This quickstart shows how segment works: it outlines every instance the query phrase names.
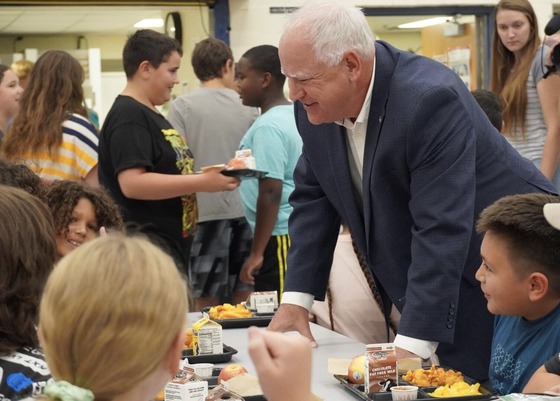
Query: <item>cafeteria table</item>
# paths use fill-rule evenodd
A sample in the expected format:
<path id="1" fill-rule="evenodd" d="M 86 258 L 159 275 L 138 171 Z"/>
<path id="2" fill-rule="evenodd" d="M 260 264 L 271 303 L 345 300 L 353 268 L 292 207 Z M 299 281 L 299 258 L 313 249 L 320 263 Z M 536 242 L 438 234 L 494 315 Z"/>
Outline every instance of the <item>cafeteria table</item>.
<path id="1" fill-rule="evenodd" d="M 359 398 L 343 387 L 327 370 L 329 358 L 337 358 L 350 359 L 365 352 L 365 344 L 356 341 L 318 325 L 311 323 L 311 329 L 313 334 L 319 345 L 318 348 L 312 350 L 312 391 L 321 398 L 326 401 L 359 400 Z M 247 350 L 248 340 L 246 327 L 237 329 L 224 329 L 222 335 L 224 344 L 232 347 L 239 352 L 234 354 L 230 363 L 238 363 L 244 365 L 250 373 L 256 375 L 256 371 Z M 201 313 L 194 312 L 189 314 L 189 321 L 191 324 L 201 318 Z M 225 366 L 225 364 L 216 364 L 217 367 Z"/>

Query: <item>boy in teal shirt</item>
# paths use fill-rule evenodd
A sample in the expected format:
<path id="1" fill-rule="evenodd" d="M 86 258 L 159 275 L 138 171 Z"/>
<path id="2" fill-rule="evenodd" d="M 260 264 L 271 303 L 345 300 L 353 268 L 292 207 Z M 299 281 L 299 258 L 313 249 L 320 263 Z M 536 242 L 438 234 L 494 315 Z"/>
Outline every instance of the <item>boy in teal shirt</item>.
<path id="1" fill-rule="evenodd" d="M 287 268 L 286 262 L 290 241 L 288 233 L 288 219 L 292 209 L 287 200 L 294 187 L 293 172 L 302 150 L 302 141 L 296 128 L 292 104 L 284 97 L 283 89 L 285 78 L 281 71 L 277 48 L 269 45 L 261 45 L 248 50 L 239 60 L 237 81 L 244 105 L 261 108 L 261 115 L 255 121 L 241 141 L 240 149 L 251 149 L 256 161 L 256 169 L 269 172 L 266 177 L 258 180 L 246 180 L 241 183 L 240 193 L 246 217 L 253 231 L 254 235 L 250 256 L 244 263 L 240 276 L 242 281 L 254 285 L 256 291 L 277 290 L 280 296 L 283 290 L 284 275 Z"/>

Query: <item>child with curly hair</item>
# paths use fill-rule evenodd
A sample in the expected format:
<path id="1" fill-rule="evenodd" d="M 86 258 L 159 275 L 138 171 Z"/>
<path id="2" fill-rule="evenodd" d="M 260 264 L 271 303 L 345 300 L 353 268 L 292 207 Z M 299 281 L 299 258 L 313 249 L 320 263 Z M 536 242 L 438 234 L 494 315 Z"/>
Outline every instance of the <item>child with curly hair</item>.
<path id="1" fill-rule="evenodd" d="M 37 174 L 36 174 L 27 166 L 25 164 L 0 160 L 0 184 L 9 186 L 19 188 L 24 190 L 32 195 L 36 196 L 42 200 L 44 199 L 46 189 L 45 185 Z"/>
<path id="2" fill-rule="evenodd" d="M 120 231 L 124 231 L 124 223 L 118 207 L 104 189 L 92 187 L 82 182 L 63 180 L 53 182 L 47 189 L 45 200 L 50 209 L 55 222 L 57 250 L 58 257 L 61 258 L 85 242 L 97 237 L 101 229 Z"/>

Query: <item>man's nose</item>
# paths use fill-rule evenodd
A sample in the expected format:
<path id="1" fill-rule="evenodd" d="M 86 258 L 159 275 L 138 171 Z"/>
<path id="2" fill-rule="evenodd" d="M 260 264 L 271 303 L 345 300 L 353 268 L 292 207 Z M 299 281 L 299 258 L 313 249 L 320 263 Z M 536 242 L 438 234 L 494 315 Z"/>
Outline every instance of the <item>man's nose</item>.
<path id="1" fill-rule="evenodd" d="M 292 78 L 288 78 L 289 98 L 294 102 L 298 100 L 303 97 L 304 92 L 303 87 L 296 79 Z"/>

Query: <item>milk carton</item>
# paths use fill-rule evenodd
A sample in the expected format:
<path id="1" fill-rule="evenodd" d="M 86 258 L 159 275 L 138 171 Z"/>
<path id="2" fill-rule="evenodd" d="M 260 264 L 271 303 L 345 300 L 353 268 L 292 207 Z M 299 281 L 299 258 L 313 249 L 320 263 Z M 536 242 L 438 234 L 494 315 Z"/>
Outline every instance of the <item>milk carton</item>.
<path id="1" fill-rule="evenodd" d="M 240 150 L 236 150 L 235 154 L 235 158 L 243 160 L 248 169 L 256 169 L 256 162 L 255 158 L 252 154 L 252 150 L 250 149 L 242 149 Z"/>
<path id="2" fill-rule="evenodd" d="M 218 323 L 209 319 L 208 315 L 204 314 L 203 318 L 202 318 L 192 325 L 193 333 L 193 355 L 210 354 L 218 354 L 223 353 L 222 330 L 222 326 Z"/>
<path id="3" fill-rule="evenodd" d="M 393 343 L 380 343 L 378 344 L 370 344 L 366 345 L 365 359 L 365 391 L 368 393 L 384 392 L 389 391 L 389 387 L 397 384 L 398 377 L 397 370 L 397 364 L 396 349 Z"/>
<path id="4" fill-rule="evenodd" d="M 192 370 L 180 370 L 172 381 L 167 384 L 164 391 L 165 396 L 165 401 L 204 401 L 208 393 L 208 382 L 204 380 L 196 380 L 198 379 L 192 372 Z"/>
<path id="5" fill-rule="evenodd" d="M 278 298 L 277 291 L 265 291 L 261 292 L 254 292 L 250 295 L 246 306 L 250 309 L 259 311 L 259 307 L 262 306 L 266 307 L 270 307 L 273 309 L 269 312 L 272 312 L 278 308 Z"/>

